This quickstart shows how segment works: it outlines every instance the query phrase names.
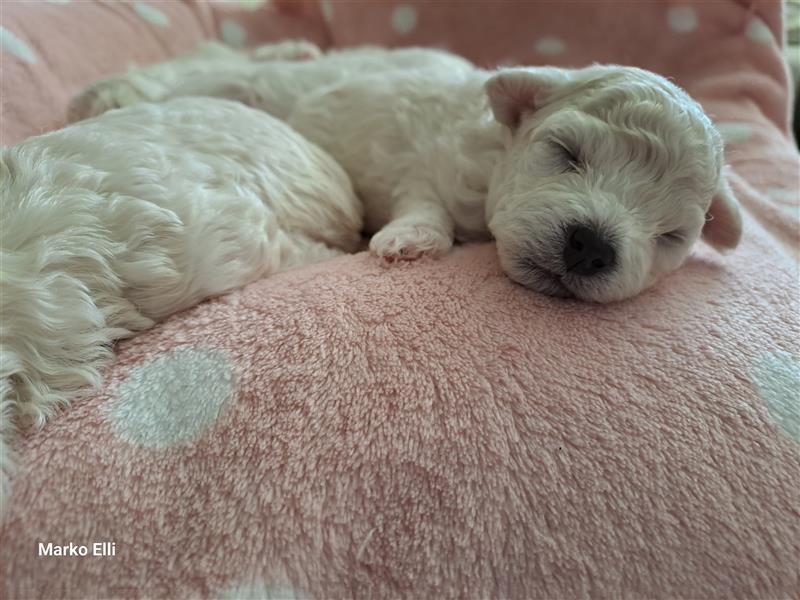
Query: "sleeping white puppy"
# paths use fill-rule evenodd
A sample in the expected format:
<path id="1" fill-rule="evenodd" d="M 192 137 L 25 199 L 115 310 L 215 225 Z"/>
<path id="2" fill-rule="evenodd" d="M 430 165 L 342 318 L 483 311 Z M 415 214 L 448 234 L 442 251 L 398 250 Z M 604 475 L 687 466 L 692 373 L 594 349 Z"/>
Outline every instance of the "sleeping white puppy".
<path id="1" fill-rule="evenodd" d="M 364 203 L 367 232 L 374 233 L 369 248 L 389 261 L 445 253 L 455 241 L 496 239 L 501 264 L 511 278 L 539 292 L 607 303 L 633 296 L 682 264 L 700 235 L 717 249 L 733 248 L 741 238 L 739 207 L 722 173 L 723 153 L 721 138 L 704 112 L 686 93 L 662 77 L 637 68 L 598 65 L 583 69 L 521 68 L 486 71 L 443 51 L 413 48 L 393 50 L 366 48 L 334 52 L 310 61 L 260 61 L 285 51 L 290 42 L 244 54 L 211 46 L 198 55 L 102 80 L 85 89 L 71 104 L 71 117 L 80 118 L 126 103 L 185 95 L 229 97 L 273 114 L 328 151 L 344 167 Z M 295 52 L 316 55 L 315 47 L 296 42 Z"/>
<path id="2" fill-rule="evenodd" d="M 0 150 L 0 498 L 1 509 L 13 463 L 9 443 L 16 425 L 39 424 L 80 389 L 100 381 L 99 369 L 111 353 L 111 343 L 205 299 L 293 265 L 313 262 L 355 250 L 360 243 L 362 208 L 345 173 L 332 158 L 281 122 L 264 113 L 224 99 L 183 98 L 160 104 L 139 104 Z"/>
<path id="3" fill-rule="evenodd" d="M 502 265 L 512 279 L 541 292 L 606 303 L 632 296 L 681 264 L 700 235 L 719 249 L 737 245 L 741 229 L 738 207 L 722 175 L 721 139 L 698 105 L 665 79 L 639 69 L 601 66 L 573 71 L 548 68 L 484 71 L 449 53 L 423 49 L 342 51 L 301 63 L 290 59 L 315 57 L 319 51 L 309 44 L 290 42 L 244 54 L 213 45 L 190 57 L 103 80 L 88 87 L 71 103 L 70 118 L 79 119 L 131 104 L 191 94 L 231 98 L 273 114 L 329 152 L 333 158 L 266 114 L 223 100 L 187 98 L 132 107 L 1 150 L 0 159 L 0 265 L 3 290 L 0 301 L 0 504 L 11 465 L 7 441 L 14 421 L 40 421 L 81 387 L 95 383 L 111 342 L 183 308 L 277 270 L 356 249 L 363 215 L 372 251 L 389 262 L 445 253 L 456 240 L 496 239 Z M 356 186 L 358 202 L 345 171 Z"/>

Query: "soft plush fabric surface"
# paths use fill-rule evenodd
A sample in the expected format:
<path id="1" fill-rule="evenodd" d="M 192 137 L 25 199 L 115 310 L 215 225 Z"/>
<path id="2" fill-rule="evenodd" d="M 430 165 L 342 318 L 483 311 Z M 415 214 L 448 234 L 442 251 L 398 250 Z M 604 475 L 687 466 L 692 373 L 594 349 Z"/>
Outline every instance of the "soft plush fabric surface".
<path id="1" fill-rule="evenodd" d="M 660 3 L 512 5 L 393 3 L 294 2 L 224 18 L 246 17 L 244 42 L 255 41 L 269 11 L 338 45 L 368 42 L 445 44 L 475 60 L 578 65 L 593 60 L 626 62 L 660 70 L 688 88 L 714 116 L 726 137 L 732 182 L 744 208 L 745 235 L 741 248 L 724 257 L 700 245 L 686 267 L 635 300 L 606 307 L 545 298 L 514 285 L 500 272 L 492 245 L 462 248 L 440 261 L 383 268 L 364 254 L 280 275 L 176 316 L 149 333 L 122 344 L 104 389 L 76 402 L 42 431 L 32 432 L 19 444 L 20 467 L 0 535 L 4 598 L 512 597 L 517 598 L 796 598 L 800 589 L 800 292 L 797 153 L 789 139 L 787 79 L 780 57 L 780 14 L 777 2 Z M 56 77 L 66 50 L 33 64 L 10 52 L 4 30 L 3 72 L 39 73 L 54 95 L 3 89 L 5 133 L 14 139 L 55 123 L 67 94 L 95 72 Z M 177 45 L 184 20 L 142 25 L 129 5 L 117 35 L 142 61 L 178 50 L 125 28 L 159 33 Z M 40 57 L 49 43 L 26 5 L 5 4 L 3 25 Z M 86 544 L 115 541 L 116 557 L 36 557 L 39 542 Z M 62 43 L 91 57 L 102 47 L 124 63 L 123 45 L 67 33 L 65 17 Z M 47 5 L 48 14 L 102 9 L 95 4 Z M 196 24 L 198 5 L 178 6 Z M 52 109 L 40 114 L 29 107 L 40 100 Z M 166 14 L 173 4 L 149 3 Z"/>
<path id="2" fill-rule="evenodd" d="M 545 298 L 513 285 L 499 270 L 492 245 L 459 249 L 448 260 L 386 269 L 364 254 L 268 279 L 179 316 L 153 331 L 123 345 L 104 392 L 80 402 L 21 447 L 24 473 L 16 480 L 3 560 L 9 598 L 206 597 L 249 581 L 316 598 L 575 597 L 789 598 L 798 588 L 800 458 L 790 405 L 780 406 L 792 378 L 790 314 L 767 307 L 790 302 L 791 281 L 779 274 L 757 289 L 743 283 L 772 266 L 752 251 L 746 266 L 734 272 L 711 252 L 700 252 L 685 272 L 631 304 L 602 307 Z M 114 540 L 116 558 L 34 558 L 38 542 L 88 542 Z"/>

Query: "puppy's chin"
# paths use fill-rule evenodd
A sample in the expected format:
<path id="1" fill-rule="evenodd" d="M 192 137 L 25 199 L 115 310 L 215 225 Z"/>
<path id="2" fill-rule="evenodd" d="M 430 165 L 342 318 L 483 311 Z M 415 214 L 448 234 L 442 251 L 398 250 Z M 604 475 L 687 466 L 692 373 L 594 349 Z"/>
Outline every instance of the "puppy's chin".
<path id="1" fill-rule="evenodd" d="M 524 286 L 540 293 L 555 297 L 564 298 L 574 298 L 575 295 L 564 283 L 561 276 L 556 273 L 538 265 L 530 261 L 525 261 L 521 263 L 518 262 L 515 268 L 505 270 L 511 279 Z"/>
<path id="2" fill-rule="evenodd" d="M 499 256 L 502 269 L 510 279 L 527 288 L 546 295 L 562 298 L 572 298 L 576 295 L 563 283 L 561 275 L 525 257 L 521 257 L 516 253 L 507 251 L 498 243 Z"/>
<path id="3" fill-rule="evenodd" d="M 501 266 L 510 279 L 533 291 L 553 297 L 572 299 L 590 303 L 605 304 L 621 301 L 634 296 L 651 285 L 653 281 L 644 282 L 639 286 L 633 286 L 630 281 L 623 287 L 618 279 L 601 277 L 588 279 L 572 275 L 542 266 L 546 260 L 539 263 L 529 257 L 521 258 L 517 255 L 500 252 Z"/>
<path id="4" fill-rule="evenodd" d="M 624 300 L 635 294 L 624 294 L 615 289 L 610 285 L 599 282 L 594 282 L 590 284 L 577 281 L 573 277 L 561 276 L 546 270 L 538 270 L 534 268 L 528 268 L 523 270 L 518 269 L 512 270 L 506 270 L 507 275 L 516 282 L 533 291 L 557 298 L 572 299 L 590 303 L 605 304 Z"/>
<path id="5" fill-rule="evenodd" d="M 596 281 L 592 280 L 583 281 L 568 277 L 565 284 L 576 299 L 589 303 L 606 304 L 624 300 L 636 294 L 624 292 L 610 282 L 601 280 Z"/>

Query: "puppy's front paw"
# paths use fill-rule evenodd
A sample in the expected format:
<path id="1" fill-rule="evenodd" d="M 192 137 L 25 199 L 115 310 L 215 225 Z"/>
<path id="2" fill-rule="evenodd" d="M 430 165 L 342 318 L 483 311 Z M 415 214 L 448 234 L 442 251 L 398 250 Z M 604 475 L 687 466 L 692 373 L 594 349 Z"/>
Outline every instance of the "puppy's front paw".
<path id="1" fill-rule="evenodd" d="M 110 110 L 149 100 L 147 94 L 133 83 L 127 75 L 117 75 L 93 82 L 81 90 L 70 102 L 67 109 L 67 121 L 71 123 L 102 114 Z"/>
<path id="2" fill-rule="evenodd" d="M 319 47 L 312 43 L 304 40 L 286 40 L 281 42 L 270 44 L 260 46 L 251 51 L 251 57 L 257 61 L 284 60 L 308 60 L 318 58 L 323 54 Z"/>
<path id="3" fill-rule="evenodd" d="M 424 225 L 389 224 L 373 236 L 370 242 L 370 248 L 371 252 L 386 261 L 391 262 L 403 260 L 416 260 L 423 256 L 437 257 L 447 252 L 452 246 L 452 239 L 439 229 Z"/>

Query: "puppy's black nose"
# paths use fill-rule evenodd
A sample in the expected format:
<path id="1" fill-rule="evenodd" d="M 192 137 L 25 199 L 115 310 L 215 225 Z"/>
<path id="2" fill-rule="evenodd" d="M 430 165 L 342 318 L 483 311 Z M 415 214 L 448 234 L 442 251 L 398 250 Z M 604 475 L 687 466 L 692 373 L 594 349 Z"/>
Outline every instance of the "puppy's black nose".
<path id="1" fill-rule="evenodd" d="M 567 271 L 573 274 L 589 277 L 606 273 L 614 267 L 616 260 L 616 253 L 614 247 L 602 237 L 595 229 L 581 225 L 573 225 L 567 229 L 563 257 Z"/>

